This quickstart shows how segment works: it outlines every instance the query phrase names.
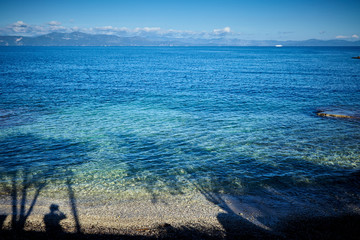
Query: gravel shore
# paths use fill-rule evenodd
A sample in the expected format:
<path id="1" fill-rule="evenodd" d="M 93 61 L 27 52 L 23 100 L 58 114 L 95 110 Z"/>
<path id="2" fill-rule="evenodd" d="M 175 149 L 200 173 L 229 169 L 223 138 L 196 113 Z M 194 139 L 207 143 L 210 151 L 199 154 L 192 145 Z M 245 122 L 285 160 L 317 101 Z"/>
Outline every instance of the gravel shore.
<path id="1" fill-rule="evenodd" d="M 181 239 L 283 239 L 289 238 L 296 239 L 330 239 L 334 236 L 349 239 L 356 239 L 360 230 L 360 210 L 358 205 L 343 202 L 341 206 L 338 202 L 331 205 L 331 199 L 320 207 L 322 202 L 302 202 L 300 197 L 296 200 L 277 196 L 273 194 L 268 196 L 241 196 L 236 197 L 227 195 L 206 194 L 202 194 L 169 196 L 163 199 L 121 200 L 106 201 L 101 203 L 87 199 L 58 199 L 39 197 L 31 209 L 32 200 L 30 196 L 25 203 L 25 208 L 21 208 L 21 203 L 17 200 L 15 211 L 13 197 L 3 195 L 0 200 L 1 234 L 6 239 L 77 239 L 81 238 L 88 239 Z M 46 223 L 46 216 L 50 214 L 56 205 L 56 214 L 64 216 L 56 222 L 58 229 L 55 235 L 49 231 L 49 227 Z M 15 225 L 21 225 L 21 219 L 25 220 L 25 224 L 18 229 L 11 229 L 14 224 L 12 216 L 14 210 L 17 214 Z M 32 213 L 27 216 L 29 209 Z M 340 205 L 337 209 L 335 205 Z"/>

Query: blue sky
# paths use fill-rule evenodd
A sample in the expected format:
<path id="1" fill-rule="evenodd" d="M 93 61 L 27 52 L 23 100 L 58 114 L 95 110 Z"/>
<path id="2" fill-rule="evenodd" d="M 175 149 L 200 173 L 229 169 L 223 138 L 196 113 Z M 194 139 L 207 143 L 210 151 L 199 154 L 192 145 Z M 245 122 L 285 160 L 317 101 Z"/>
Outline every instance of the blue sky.
<path id="1" fill-rule="evenodd" d="M 128 36 L 133 35 L 159 37 L 201 37 L 205 38 L 222 37 L 261 40 L 269 39 L 278 40 L 303 40 L 312 38 L 323 39 L 336 39 L 359 40 L 360 32 L 360 0 L 271 0 L 255 0 L 251 1 L 233 0 L 183 0 L 179 1 L 169 0 L 117 0 L 77 0 L 60 0 L 54 1 L 26 0 L 0 0 L 0 35 L 37 35 L 55 31 L 81 31 L 89 33 L 101 33 Z"/>

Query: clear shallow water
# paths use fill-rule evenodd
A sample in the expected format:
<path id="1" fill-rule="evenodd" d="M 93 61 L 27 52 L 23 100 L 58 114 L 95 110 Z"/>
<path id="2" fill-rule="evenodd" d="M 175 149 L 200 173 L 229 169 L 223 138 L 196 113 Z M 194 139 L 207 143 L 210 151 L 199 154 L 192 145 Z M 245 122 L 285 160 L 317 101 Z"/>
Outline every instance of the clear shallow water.
<path id="1" fill-rule="evenodd" d="M 141 198 L 149 194 L 154 198 L 168 194 L 184 194 L 199 190 L 231 194 L 240 194 L 267 187 L 325 186 L 330 179 L 350 174 L 360 168 L 360 120 L 323 118 L 314 114 L 318 110 L 335 108 L 357 113 L 360 109 L 360 61 L 350 58 L 359 55 L 360 48 L 340 48 L 196 47 L 14 47 L 0 48 L 0 178 L 3 194 L 14 182 L 31 184 L 45 194 L 56 197 L 66 193 L 66 185 L 70 183 L 78 195 L 88 197 L 105 195 L 121 198 Z"/>

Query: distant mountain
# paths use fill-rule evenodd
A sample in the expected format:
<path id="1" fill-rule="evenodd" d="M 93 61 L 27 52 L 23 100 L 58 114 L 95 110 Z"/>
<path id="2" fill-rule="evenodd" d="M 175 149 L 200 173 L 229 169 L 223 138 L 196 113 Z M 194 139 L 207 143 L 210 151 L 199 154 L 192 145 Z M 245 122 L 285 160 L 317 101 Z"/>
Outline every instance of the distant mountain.
<path id="1" fill-rule="evenodd" d="M 101 34 L 95 35 L 78 32 L 66 33 L 60 33 L 54 32 L 49 34 L 33 37 L 9 36 L 0 36 L 0 46 L 139 46 L 137 45 L 145 46 L 152 45 L 156 45 L 159 43 L 154 43 L 146 39 L 139 37 L 121 37 L 113 35 L 109 35 Z"/>
<path id="2" fill-rule="evenodd" d="M 211 39 L 199 38 L 165 38 L 150 39 L 136 36 L 132 37 L 122 37 L 114 35 L 96 34 L 96 35 L 79 32 L 63 33 L 54 32 L 48 34 L 34 37 L 14 36 L 0 36 L 0 46 L 273 46 L 277 45 L 290 46 L 360 46 L 360 41 L 332 40 L 322 40 L 312 39 L 304 41 L 289 41 L 263 40 L 247 40 L 223 38 L 215 38 Z"/>
<path id="3" fill-rule="evenodd" d="M 360 46 L 360 41 L 355 41 L 337 40 L 339 39 L 333 40 L 324 40 L 312 39 L 308 39 L 310 40 L 300 41 L 288 41 L 280 42 L 279 44 L 286 46 Z"/>

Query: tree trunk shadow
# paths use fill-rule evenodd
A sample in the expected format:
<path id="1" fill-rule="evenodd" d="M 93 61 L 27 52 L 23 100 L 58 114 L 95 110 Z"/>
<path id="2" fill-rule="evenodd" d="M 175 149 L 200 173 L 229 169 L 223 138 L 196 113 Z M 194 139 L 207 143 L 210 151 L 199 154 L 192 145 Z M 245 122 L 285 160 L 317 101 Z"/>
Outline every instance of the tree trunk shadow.
<path id="1" fill-rule="evenodd" d="M 22 183 L 21 196 L 19 210 L 18 212 L 18 191 L 16 179 L 17 178 L 17 174 L 15 171 L 12 175 L 12 187 L 11 191 L 12 207 L 12 213 L 11 228 L 15 231 L 23 231 L 26 221 L 31 214 L 39 196 L 42 189 L 43 189 L 47 183 L 43 182 L 35 186 L 35 193 L 31 202 L 28 209 L 26 211 L 26 203 L 28 199 L 28 189 L 31 183 L 28 177 L 29 173 L 25 170 Z"/>
<path id="2" fill-rule="evenodd" d="M 22 233 L 29 217 L 32 213 L 40 195 L 44 188 L 51 183 L 65 184 L 67 193 L 75 223 L 76 232 L 81 234 L 81 228 L 76 203 L 75 194 L 72 185 L 72 180 L 74 175 L 71 169 L 83 163 L 88 158 L 84 154 L 90 146 L 86 144 L 76 143 L 67 140 L 49 139 L 45 139 L 29 134 L 24 135 L 17 135 L 0 140 L 0 180 L 1 178 L 0 187 L 6 192 L 10 199 L 11 213 L 10 227 L 15 236 Z M 6 219 L 1 218 L 1 226 Z"/>
<path id="3" fill-rule="evenodd" d="M 73 189 L 72 190 L 71 179 L 69 178 L 67 178 L 66 184 L 67 186 L 69 198 L 70 203 L 73 216 L 75 220 L 75 224 L 76 230 L 77 233 L 81 233 L 81 227 L 79 219 L 78 214 L 77 208 L 75 195 Z"/>

